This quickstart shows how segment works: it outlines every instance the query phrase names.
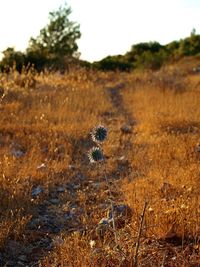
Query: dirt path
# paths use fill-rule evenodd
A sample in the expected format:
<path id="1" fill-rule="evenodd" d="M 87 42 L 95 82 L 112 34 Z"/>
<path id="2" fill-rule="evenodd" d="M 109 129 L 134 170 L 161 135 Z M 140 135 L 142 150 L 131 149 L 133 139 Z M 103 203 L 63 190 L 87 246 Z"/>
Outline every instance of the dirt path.
<path id="1" fill-rule="evenodd" d="M 128 175 L 130 174 L 132 170 L 129 162 L 127 156 L 127 150 L 131 150 L 132 148 L 132 144 L 131 139 L 133 135 L 134 131 L 135 120 L 127 109 L 123 101 L 123 90 L 125 90 L 125 84 L 119 83 L 121 84 L 118 84 L 114 87 L 107 87 L 106 90 L 108 94 L 115 111 L 109 116 L 108 120 L 111 128 L 115 130 L 115 125 L 117 121 L 120 121 L 120 128 L 117 129 L 119 137 L 119 141 L 118 150 L 119 160 L 120 158 L 122 159 L 118 161 L 118 168 L 120 176 L 123 175 Z"/>
<path id="2" fill-rule="evenodd" d="M 2 263 L 0 260 L 0 266 L 39 266 L 39 261 L 45 257 L 58 243 L 63 241 L 58 236 L 63 232 L 69 235 L 74 232 L 84 232 L 91 233 L 95 232 L 99 221 L 105 217 L 106 213 L 110 208 L 108 187 L 104 179 L 99 179 L 102 175 L 101 169 L 94 171 L 89 164 L 86 153 L 93 144 L 89 136 L 79 140 L 73 140 L 74 147 L 69 171 L 56 174 L 55 178 L 59 181 L 59 177 L 70 177 L 65 184 L 60 184 L 50 189 L 46 194 L 42 187 L 35 187 L 32 193 L 33 202 L 37 203 L 37 200 L 42 196 L 44 200 L 41 204 L 35 205 L 32 219 L 28 224 L 24 233 L 25 244 L 13 240 L 6 243 L 5 250 L 2 256 Z M 109 87 L 105 88 L 107 94 L 113 107 L 112 112 L 108 111 L 102 114 L 102 121 L 108 128 L 116 132 L 117 139 L 116 142 L 118 144 L 116 149 L 117 155 L 115 158 L 115 169 L 107 173 L 108 178 L 111 190 L 113 194 L 113 202 L 116 206 L 123 203 L 123 196 L 118 189 L 120 180 L 130 175 L 132 171 L 131 166 L 127 157 L 126 151 L 132 149 L 131 138 L 133 132 L 134 120 L 124 106 L 122 94 L 125 87 L 125 84 L 118 84 L 113 87 Z M 81 162 L 78 162 L 81 157 Z"/>

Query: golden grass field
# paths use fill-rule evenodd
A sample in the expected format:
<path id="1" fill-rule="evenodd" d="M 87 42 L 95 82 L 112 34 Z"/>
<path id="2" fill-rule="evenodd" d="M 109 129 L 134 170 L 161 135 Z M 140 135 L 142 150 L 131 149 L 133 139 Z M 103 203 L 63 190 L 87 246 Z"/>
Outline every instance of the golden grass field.
<path id="1" fill-rule="evenodd" d="M 0 74 L 0 198 L 0 214 L 1 218 L 0 239 L 0 266 L 143 266 L 147 267 L 166 266 L 200 266 L 200 144 L 200 96 L 200 74 L 192 72 L 192 68 L 198 66 L 199 61 L 189 57 L 178 63 L 169 65 L 156 72 L 144 71 L 128 73 L 107 73 L 78 69 L 74 69 L 64 75 L 46 72 L 38 74 L 31 70 L 25 71 L 20 75 L 14 70 L 9 74 Z M 104 125 L 108 130 L 108 137 L 102 147 L 106 156 L 106 170 L 109 183 L 106 183 L 101 164 L 90 164 L 87 155 L 88 150 L 94 145 L 90 137 L 91 129 L 100 124 Z M 99 235 L 97 228 L 101 219 L 107 216 L 109 208 L 109 186 L 114 205 L 124 204 L 129 210 L 116 227 L 118 241 L 116 246 L 112 227 L 107 228 L 103 234 Z M 137 244 L 139 246 L 137 264 L 134 262 Z M 144 203 L 147 203 L 143 218 L 141 227 L 141 219 Z M 138 234 L 141 229 L 141 236 L 138 244 Z M 40 191 L 34 195 L 35 189 Z"/>

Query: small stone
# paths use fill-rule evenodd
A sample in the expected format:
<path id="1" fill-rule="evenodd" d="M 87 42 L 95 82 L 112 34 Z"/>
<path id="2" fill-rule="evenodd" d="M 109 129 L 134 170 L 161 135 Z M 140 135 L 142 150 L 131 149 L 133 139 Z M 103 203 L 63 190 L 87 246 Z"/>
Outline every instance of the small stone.
<path id="1" fill-rule="evenodd" d="M 12 152 L 11 150 L 12 155 L 13 155 L 17 158 L 19 158 L 25 155 L 25 152 L 21 150 L 18 150 L 12 149 Z"/>
<path id="2" fill-rule="evenodd" d="M 92 184 L 94 188 L 98 189 L 100 186 L 100 182 L 96 182 Z"/>
<path id="3" fill-rule="evenodd" d="M 122 156 L 117 159 L 120 161 L 121 161 L 125 160 L 125 156 Z"/>
<path id="4" fill-rule="evenodd" d="M 192 69 L 193 73 L 197 73 L 196 74 L 200 73 L 200 67 L 195 67 Z"/>
<path id="5" fill-rule="evenodd" d="M 188 188 L 187 190 L 190 194 L 193 190 L 193 187 L 192 186 Z"/>
<path id="6" fill-rule="evenodd" d="M 42 153 L 47 153 L 48 151 L 48 147 L 43 147 L 41 150 Z"/>
<path id="7" fill-rule="evenodd" d="M 55 205 L 59 204 L 60 200 L 59 202 L 59 199 L 55 198 L 53 199 L 48 200 L 50 201 L 50 203 Z"/>
<path id="8" fill-rule="evenodd" d="M 37 166 L 37 170 L 43 170 L 47 168 L 48 167 L 44 164 L 46 163 L 43 163 Z"/>
<path id="9" fill-rule="evenodd" d="M 153 212 L 155 210 L 151 207 L 149 207 L 148 211 L 151 212 Z"/>
<path id="10" fill-rule="evenodd" d="M 70 211 L 68 211 L 64 214 L 64 218 L 67 222 L 67 220 L 71 220 L 73 216 L 72 215 Z"/>
<path id="11" fill-rule="evenodd" d="M 35 197 L 42 193 L 44 191 L 42 187 L 40 185 L 38 186 L 34 188 L 33 188 L 31 193 L 32 197 Z"/>
<path id="12" fill-rule="evenodd" d="M 70 214 L 73 216 L 76 215 L 77 211 L 77 209 L 78 208 L 75 207 L 71 208 Z"/>
<path id="13" fill-rule="evenodd" d="M 75 170 L 76 168 L 76 166 L 74 165 L 68 165 L 68 168 L 72 170 Z"/>
<path id="14" fill-rule="evenodd" d="M 94 248 L 96 244 L 95 240 L 90 240 L 90 242 L 89 243 L 91 248 Z"/>
<path id="15" fill-rule="evenodd" d="M 184 204 L 182 204 L 181 207 L 181 209 L 188 209 L 188 206 Z"/>
<path id="16" fill-rule="evenodd" d="M 77 184 L 72 187 L 76 190 L 80 189 L 81 186 L 78 184 Z"/>
<path id="17" fill-rule="evenodd" d="M 122 133 L 127 134 L 131 134 L 132 132 L 132 127 L 129 125 L 125 125 L 121 127 L 121 129 Z"/>
<path id="18" fill-rule="evenodd" d="M 58 194 L 59 193 L 63 193 L 65 190 L 65 188 L 61 186 L 60 185 L 57 189 Z"/>

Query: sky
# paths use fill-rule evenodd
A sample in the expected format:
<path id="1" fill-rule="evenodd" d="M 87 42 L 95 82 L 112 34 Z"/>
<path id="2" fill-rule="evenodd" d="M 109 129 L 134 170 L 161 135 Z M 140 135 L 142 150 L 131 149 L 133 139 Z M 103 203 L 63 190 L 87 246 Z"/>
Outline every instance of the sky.
<path id="1" fill-rule="evenodd" d="M 57 9 L 66 2 L 71 7 L 72 11 L 70 19 L 79 23 L 82 36 L 78 42 L 79 50 L 82 59 L 92 61 L 99 60 L 109 55 L 123 54 L 130 50 L 132 45 L 140 42 L 157 41 L 163 44 L 189 36 L 194 27 L 199 35 L 200 33 L 200 23 L 199 19 L 200 13 L 200 0 L 103 0 L 9 0 L 0 0 L 0 51 L 4 50 L 8 47 L 13 47 L 17 50 L 23 51 L 27 48 L 29 39 L 38 36 L 40 31 L 48 22 L 48 15 L 50 11 Z"/>

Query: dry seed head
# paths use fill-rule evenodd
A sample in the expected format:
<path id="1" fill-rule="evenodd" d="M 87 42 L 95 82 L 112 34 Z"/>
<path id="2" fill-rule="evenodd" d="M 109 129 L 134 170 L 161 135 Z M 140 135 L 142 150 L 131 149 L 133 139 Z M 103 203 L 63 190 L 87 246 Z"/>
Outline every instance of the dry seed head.
<path id="1" fill-rule="evenodd" d="M 95 163 L 99 161 L 102 161 L 104 157 L 103 158 L 103 154 L 100 148 L 98 147 L 94 147 L 90 149 L 88 153 L 88 156 L 91 163 Z"/>
<path id="2" fill-rule="evenodd" d="M 101 143 L 104 142 L 107 137 L 108 130 L 104 127 L 104 126 L 100 125 L 96 127 L 92 130 L 91 135 L 93 141 L 97 143 Z"/>

